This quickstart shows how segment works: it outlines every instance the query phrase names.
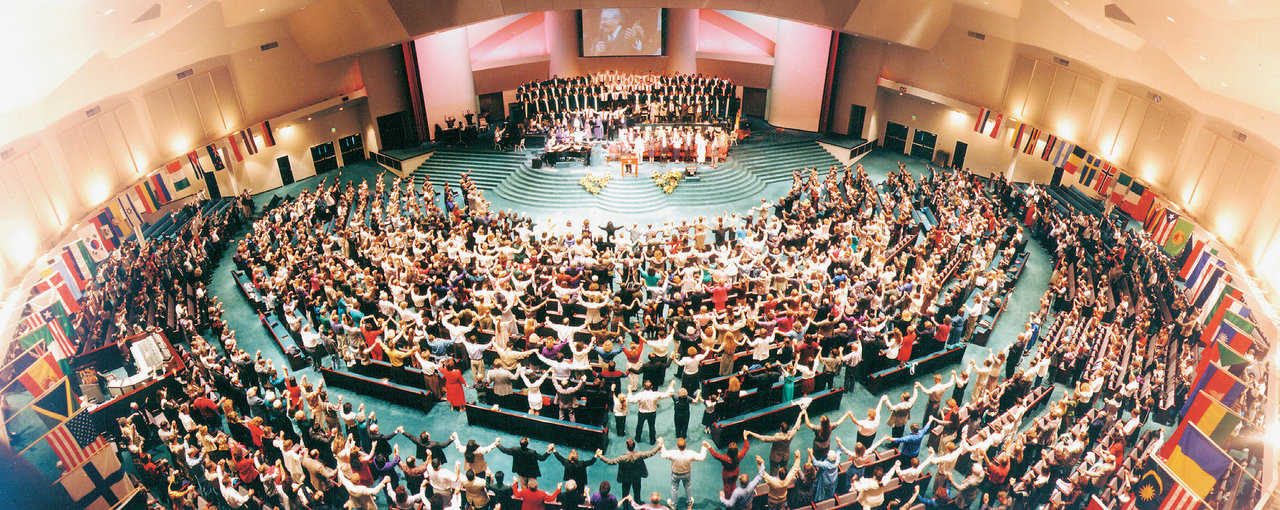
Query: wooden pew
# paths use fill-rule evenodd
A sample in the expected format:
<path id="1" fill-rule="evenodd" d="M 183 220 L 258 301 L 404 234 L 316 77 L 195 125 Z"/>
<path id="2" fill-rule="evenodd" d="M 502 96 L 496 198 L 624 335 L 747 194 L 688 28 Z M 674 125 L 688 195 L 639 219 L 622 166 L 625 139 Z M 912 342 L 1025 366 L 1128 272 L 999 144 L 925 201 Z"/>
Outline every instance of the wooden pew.
<path id="1" fill-rule="evenodd" d="M 872 394 L 877 394 L 886 388 L 907 383 L 912 377 L 907 366 L 898 366 L 868 374 L 864 377 L 862 382 Z M 966 347 L 965 343 L 944 350 L 935 352 L 915 362 L 916 366 L 916 375 L 921 375 L 959 363 L 963 356 Z"/>
<path id="2" fill-rule="evenodd" d="M 406 386 L 344 370 L 337 370 L 321 367 L 320 371 L 327 385 L 348 390 L 362 394 L 376 397 L 389 402 L 429 412 L 437 400 L 430 397 L 426 390 Z"/>
<path id="3" fill-rule="evenodd" d="M 722 447 L 731 441 L 737 441 L 745 430 L 761 432 L 775 431 L 779 423 L 795 421 L 801 410 L 797 399 L 792 401 L 775 405 L 737 416 L 716 421 L 712 426 L 712 437 L 716 444 Z M 844 388 L 831 388 L 806 395 L 811 401 L 808 408 L 811 413 L 820 413 L 837 409 L 844 393 Z"/>
<path id="4" fill-rule="evenodd" d="M 290 369 L 295 371 L 307 366 L 307 361 L 302 352 L 294 340 L 292 334 L 284 323 L 280 321 L 274 313 L 259 314 L 262 323 L 269 335 L 289 361 Z"/>
<path id="5" fill-rule="evenodd" d="M 577 423 L 501 408 L 496 406 L 484 407 L 468 403 L 465 407 L 468 424 L 480 426 L 531 438 L 591 451 L 607 447 L 608 431 L 607 426 L 596 426 Z"/>

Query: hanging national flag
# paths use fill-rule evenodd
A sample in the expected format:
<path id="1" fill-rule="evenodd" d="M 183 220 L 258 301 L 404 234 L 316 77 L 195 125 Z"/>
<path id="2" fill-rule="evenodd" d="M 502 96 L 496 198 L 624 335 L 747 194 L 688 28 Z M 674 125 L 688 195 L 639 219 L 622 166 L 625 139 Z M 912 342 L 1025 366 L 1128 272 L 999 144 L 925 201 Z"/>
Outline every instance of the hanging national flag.
<path id="1" fill-rule="evenodd" d="M 1180 267 L 1178 277 L 1184 281 L 1189 286 L 1194 285 L 1194 282 L 1199 279 L 1205 266 L 1211 258 L 1211 254 L 1210 250 L 1206 250 L 1206 241 L 1195 239 L 1191 245 L 1188 256 L 1185 261 Z"/>
<path id="2" fill-rule="evenodd" d="M 1032 128 L 1029 133 L 1025 145 L 1023 149 L 1023 153 L 1029 155 L 1033 154 L 1038 143 L 1041 130 L 1037 128 Z"/>
<path id="3" fill-rule="evenodd" d="M 187 154 L 187 158 L 194 174 L 199 179 L 203 179 L 204 175 L 204 171 L 199 159 L 199 155 L 198 151 L 192 151 Z"/>
<path id="4" fill-rule="evenodd" d="M 1088 153 L 1084 148 L 1077 145 L 1071 145 L 1070 151 L 1062 167 L 1067 173 L 1074 174 L 1084 165 L 1084 160 Z"/>
<path id="5" fill-rule="evenodd" d="M 98 258 L 100 253 L 104 256 L 105 252 L 101 252 L 99 247 L 93 247 L 93 240 L 77 239 L 69 246 L 76 255 L 77 259 L 84 264 L 88 271 L 89 280 L 95 280 L 98 274 L 97 270 L 100 260 L 105 260 L 105 256 L 100 259 Z"/>
<path id="6" fill-rule="evenodd" d="M 1159 219 L 1152 235 L 1152 241 L 1159 246 L 1163 246 L 1168 241 L 1176 223 L 1178 223 L 1181 219 L 1177 213 L 1170 209 L 1165 209 L 1163 217 Z"/>
<path id="7" fill-rule="evenodd" d="M 1084 163 L 1081 169 L 1078 181 L 1083 186 L 1092 188 L 1094 181 L 1098 174 L 1098 169 L 1101 164 L 1101 159 L 1092 154 L 1087 154 L 1084 159 Z"/>
<path id="8" fill-rule="evenodd" d="M 990 119 L 992 111 L 986 108 L 981 108 L 977 116 L 977 120 L 974 126 L 974 131 L 980 133 L 985 133 L 986 126 Z"/>
<path id="9" fill-rule="evenodd" d="M 155 212 L 158 208 L 159 204 L 156 203 L 154 198 L 144 189 L 141 184 L 133 186 L 133 193 L 144 212 L 149 213 Z"/>
<path id="10" fill-rule="evenodd" d="M 1229 455 L 1211 440 L 1192 423 L 1187 422 L 1178 442 L 1174 445 L 1165 461 L 1171 473 L 1184 483 L 1199 498 L 1203 499 L 1207 497 L 1219 480 L 1233 463 Z"/>
<path id="11" fill-rule="evenodd" d="M 244 146 L 246 151 L 250 155 L 254 155 L 259 151 L 251 128 L 247 128 L 240 131 L 239 136 Z"/>
<path id="12" fill-rule="evenodd" d="M 1059 139 L 1053 134 L 1046 135 L 1045 144 L 1041 153 L 1041 159 L 1045 161 L 1050 161 Z M 1058 167 L 1056 164 L 1054 168 Z"/>
<path id="13" fill-rule="evenodd" d="M 1132 498 L 1135 510 L 1198 510 L 1202 504 L 1198 498 L 1169 473 L 1167 468 L 1155 456 L 1149 456 L 1145 467 L 1139 473 L 1138 482 L 1134 485 Z"/>
<path id="14" fill-rule="evenodd" d="M 1011 147 L 1016 150 L 1020 148 L 1023 140 L 1028 131 L 1028 126 L 1023 122 L 1014 122 L 1018 125 L 1014 131 L 1014 134 L 1011 140 Z"/>
<path id="15" fill-rule="evenodd" d="M 1194 225 L 1190 222 L 1182 218 L 1178 218 L 1173 226 L 1167 239 L 1163 246 L 1165 253 L 1171 256 L 1178 256 L 1187 244 L 1194 229 Z"/>
<path id="16" fill-rule="evenodd" d="M 1214 258 L 1210 263 L 1198 277 L 1194 283 L 1188 288 L 1188 297 L 1192 302 L 1193 307 L 1202 311 L 1208 300 L 1208 296 L 1215 290 L 1220 290 L 1219 284 L 1226 284 L 1222 279 L 1226 272 L 1223 260 Z"/>
<path id="17" fill-rule="evenodd" d="M 211 162 L 214 171 L 219 171 L 226 168 L 224 163 L 215 145 L 211 143 L 206 146 L 206 150 L 211 160 Z"/>
<path id="18" fill-rule="evenodd" d="M 274 146 L 276 143 L 274 137 L 269 121 L 263 121 L 260 127 L 263 132 L 263 137 L 264 145 L 268 147 Z M 998 130 L 999 124 L 999 120 L 998 118 L 996 127 Z"/>
<path id="19" fill-rule="evenodd" d="M 1228 272 L 1226 278 L 1221 279 L 1204 299 L 1199 307 L 1196 321 L 1207 326 L 1216 320 L 1220 321 L 1223 312 L 1231 308 L 1234 302 L 1243 303 L 1244 297 L 1242 290 L 1231 283 L 1232 278 Z M 1210 261 L 1211 265 L 1203 272 L 1207 275 L 1213 268 L 1222 266 L 1223 262 L 1215 257 Z M 1246 308 L 1240 311 L 1249 314 L 1248 308 Z M 1192 294 L 1193 297 L 1199 297 L 1199 294 Z"/>
<path id="20" fill-rule="evenodd" d="M 1092 495 L 1087 506 L 1084 510 L 1111 510 L 1110 506 L 1105 504 L 1097 495 Z"/>
<path id="21" fill-rule="evenodd" d="M 994 139 L 998 137 L 1000 128 L 1003 120 L 1003 114 L 997 114 L 993 127 L 990 133 L 990 137 Z"/>
<path id="22" fill-rule="evenodd" d="M 231 153 L 234 158 L 237 162 L 242 162 L 244 159 L 242 152 L 239 147 L 235 135 L 227 135 L 227 141 L 231 149 Z"/>
<path id="23" fill-rule="evenodd" d="M 162 200 L 162 203 L 167 203 L 173 201 L 173 196 L 170 192 L 163 176 L 161 172 L 156 172 L 149 177 L 150 182 L 154 191 L 158 198 Z"/>
<path id="24" fill-rule="evenodd" d="M 133 510 L 130 501 L 139 501 L 139 495 L 143 495 L 141 508 L 145 508 L 145 495 L 133 482 L 123 469 L 115 445 L 110 445 L 100 449 L 80 465 L 69 468 L 67 473 L 54 484 L 61 487 L 76 507 L 92 510 Z"/>
<path id="25" fill-rule="evenodd" d="M 65 282 L 60 274 L 53 274 L 41 280 L 32 288 L 32 293 L 36 296 L 30 301 L 37 301 L 38 298 L 41 303 L 60 303 L 64 309 L 72 313 L 77 313 L 80 309 L 78 302 Z"/>
<path id="26" fill-rule="evenodd" d="M 32 344 L 28 344 L 24 341 L 17 344 L 26 349 L 5 364 L 0 365 L 0 387 L 4 387 L 9 385 L 15 381 L 17 375 L 24 373 L 29 367 L 40 359 L 46 351 L 43 342 L 39 342 Z M 20 330 L 19 337 L 28 333 L 24 330 Z M 11 416 L 15 413 L 6 413 Z"/>
<path id="27" fill-rule="evenodd" d="M 1201 340 L 1206 343 L 1217 336 L 1222 324 L 1230 324 L 1235 330 L 1244 332 L 1251 335 L 1255 332 L 1256 327 L 1251 318 L 1251 310 L 1244 304 L 1243 299 L 1237 299 L 1233 297 L 1226 297 L 1210 319 L 1203 329 Z"/>
<path id="28" fill-rule="evenodd" d="M 57 282 L 49 281 L 51 287 L 57 287 L 59 282 L 66 285 L 72 298 L 77 301 L 82 298 L 83 293 L 77 281 L 64 261 L 56 255 L 44 260 L 44 268 L 40 276 L 44 279 L 50 279 L 55 274 L 61 277 Z"/>
<path id="29" fill-rule="evenodd" d="M 97 452 L 109 444 L 101 435 L 101 431 L 92 413 L 82 410 L 74 415 L 71 419 L 48 432 L 44 437 L 46 441 L 53 449 L 62 465 L 63 472 L 70 471 L 92 457 Z"/>
<path id="30" fill-rule="evenodd" d="M 165 166 L 166 181 L 172 190 L 174 195 L 190 187 L 190 182 L 186 174 L 182 168 L 182 163 L 176 160 Z"/>
<path id="31" fill-rule="evenodd" d="M 1104 160 L 1099 168 L 1099 172 L 1094 186 L 1094 190 L 1099 193 L 1103 200 L 1108 200 L 1111 194 L 1110 192 L 1115 182 L 1115 174 L 1116 170 L 1114 166 Z"/>
<path id="32" fill-rule="evenodd" d="M 34 398 L 42 395 L 62 378 L 63 374 L 52 352 L 46 352 L 22 373 L 16 379 Z"/>
<path id="33" fill-rule="evenodd" d="M 1204 371 L 1198 374 L 1196 381 L 1187 397 L 1187 401 L 1179 412 L 1179 416 L 1185 416 L 1195 396 L 1202 392 L 1206 393 L 1225 405 L 1234 406 L 1245 390 L 1245 385 L 1237 377 L 1221 367 L 1217 363 L 1209 362 Z"/>
<path id="34" fill-rule="evenodd" d="M 43 395 L 31 402 L 31 410 L 35 412 L 50 429 L 68 420 L 79 408 L 79 400 L 77 396 L 70 388 L 70 379 L 63 377 Z"/>
<path id="35" fill-rule="evenodd" d="M 64 265 L 68 267 L 75 281 L 77 287 L 81 289 L 87 289 L 93 278 L 93 274 L 88 266 L 87 261 L 81 257 L 78 251 L 73 251 L 70 245 L 62 248 L 59 254 Z"/>
<path id="36" fill-rule="evenodd" d="M 1219 325 L 1217 331 L 1213 334 L 1213 338 L 1217 341 L 1227 345 L 1237 352 L 1247 352 L 1251 346 L 1260 343 L 1254 337 L 1252 333 L 1238 327 L 1234 324 L 1223 320 Z"/>
<path id="37" fill-rule="evenodd" d="M 1109 194 L 1108 200 L 1114 204 L 1118 205 L 1122 203 L 1133 181 L 1131 176 L 1123 172 L 1118 172 L 1115 179 Z"/>
<path id="38" fill-rule="evenodd" d="M 1121 209 L 1133 219 L 1141 221 L 1146 217 L 1155 199 L 1155 194 L 1149 190 L 1135 179 L 1133 179 L 1120 205 Z"/>

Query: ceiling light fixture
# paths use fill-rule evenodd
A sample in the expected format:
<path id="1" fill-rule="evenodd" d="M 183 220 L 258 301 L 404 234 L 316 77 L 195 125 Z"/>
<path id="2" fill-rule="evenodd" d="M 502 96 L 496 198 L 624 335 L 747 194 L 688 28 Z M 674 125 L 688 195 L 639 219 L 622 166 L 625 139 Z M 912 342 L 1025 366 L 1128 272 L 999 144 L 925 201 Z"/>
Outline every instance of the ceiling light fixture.
<path id="1" fill-rule="evenodd" d="M 1204 55 L 1200 55 L 1199 58 L 1202 61 L 1206 61 L 1207 59 L 1208 58 Z"/>
<path id="2" fill-rule="evenodd" d="M 265 8 L 260 8 L 259 10 L 260 14 L 261 12 L 265 12 Z"/>
<path id="3" fill-rule="evenodd" d="M 1225 81 L 1223 81 L 1219 84 L 1223 87 L 1229 87 L 1229 83 Z"/>
<path id="4" fill-rule="evenodd" d="M 113 8 L 109 8 L 102 14 L 105 15 L 109 15 L 115 12 L 115 9 Z"/>
<path id="5" fill-rule="evenodd" d="M 1174 23 L 1175 21 L 1174 17 L 1168 16 L 1166 18 L 1169 22 Z"/>

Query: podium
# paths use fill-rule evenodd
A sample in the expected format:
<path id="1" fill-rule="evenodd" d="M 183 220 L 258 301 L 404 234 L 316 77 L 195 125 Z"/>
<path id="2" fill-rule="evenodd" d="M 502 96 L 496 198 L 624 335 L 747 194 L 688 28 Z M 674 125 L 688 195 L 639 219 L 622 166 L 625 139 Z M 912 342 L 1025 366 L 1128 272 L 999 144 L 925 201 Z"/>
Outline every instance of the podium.
<path id="1" fill-rule="evenodd" d="M 639 165 L 638 159 L 633 155 L 624 155 L 619 158 L 620 168 L 620 173 L 621 177 L 625 177 L 629 172 L 638 177 L 639 173 L 638 169 Z"/>

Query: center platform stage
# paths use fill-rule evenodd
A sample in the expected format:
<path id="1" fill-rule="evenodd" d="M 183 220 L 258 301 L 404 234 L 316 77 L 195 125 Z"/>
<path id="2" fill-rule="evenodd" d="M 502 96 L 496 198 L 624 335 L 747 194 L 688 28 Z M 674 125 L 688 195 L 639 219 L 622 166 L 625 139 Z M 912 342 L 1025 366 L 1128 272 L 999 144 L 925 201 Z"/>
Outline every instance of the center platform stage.
<path id="1" fill-rule="evenodd" d="M 651 178 L 652 172 L 683 171 L 687 163 L 641 162 L 638 176 L 621 177 L 620 164 L 617 160 L 604 161 L 597 155 L 596 164 L 584 166 L 581 159 L 563 162 L 553 167 L 533 168 L 532 162 L 540 152 L 535 150 L 510 152 L 465 148 L 439 148 L 412 175 L 419 186 L 427 176 L 438 186 L 448 182 L 456 188 L 460 176 L 468 172 L 496 209 L 545 210 L 549 212 L 574 211 L 575 215 L 595 218 L 592 212 L 599 212 L 603 216 L 652 214 L 669 208 L 713 215 L 733 206 L 756 206 L 761 198 L 778 198 L 790 186 L 792 170 L 813 167 L 824 171 L 840 162 L 814 140 L 793 140 L 749 141 L 731 148 L 728 159 L 716 168 L 704 164 L 693 178 L 683 178 L 671 194 L 664 193 Z M 588 173 L 611 175 L 611 180 L 599 194 L 592 195 L 579 183 Z"/>

